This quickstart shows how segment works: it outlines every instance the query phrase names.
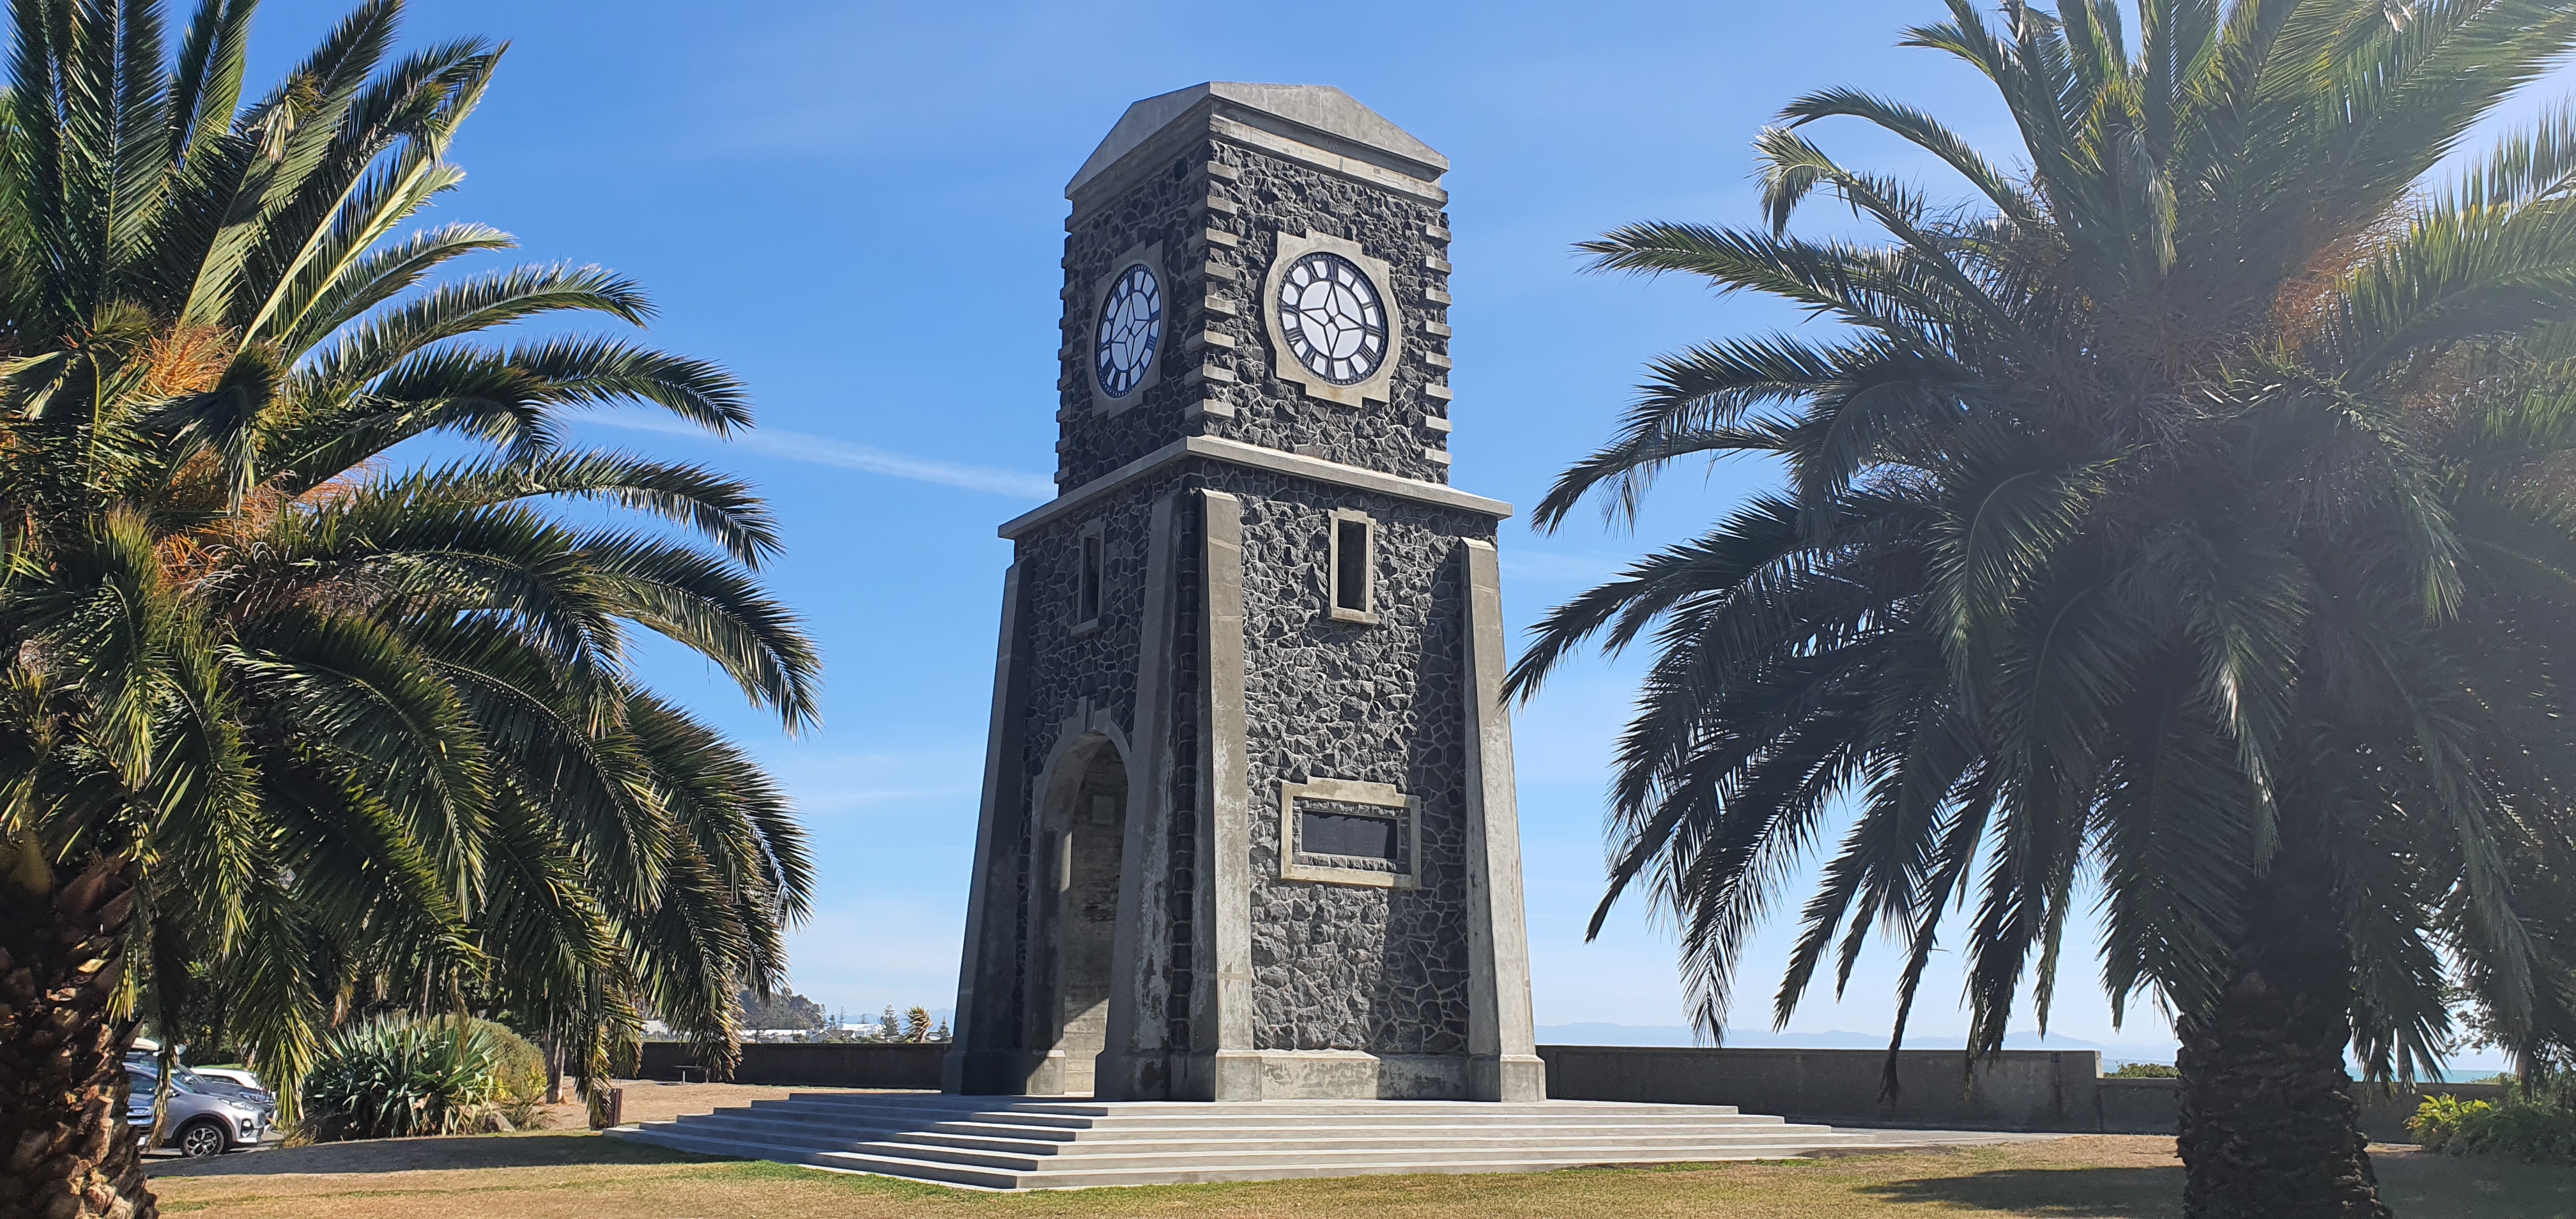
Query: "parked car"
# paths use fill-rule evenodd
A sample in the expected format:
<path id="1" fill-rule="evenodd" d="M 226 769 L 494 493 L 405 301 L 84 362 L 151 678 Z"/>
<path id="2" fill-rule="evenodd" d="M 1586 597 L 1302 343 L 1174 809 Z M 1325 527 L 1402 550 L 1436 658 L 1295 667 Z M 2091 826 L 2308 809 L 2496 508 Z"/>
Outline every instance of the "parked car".
<path id="1" fill-rule="evenodd" d="M 180 1064 L 173 1071 L 162 1144 L 192 1158 L 210 1157 L 277 1138 L 272 1122 L 275 1109 L 274 1100 L 265 1090 L 207 1077 Z M 128 1121 L 139 1132 L 147 1132 L 152 1124 L 158 1065 L 149 1055 L 128 1056 L 125 1064 L 129 1079 Z"/>
<path id="2" fill-rule="evenodd" d="M 267 1091 L 254 1073 L 240 1068 L 196 1067 L 192 1068 L 198 1075 L 214 1081 L 232 1083 L 263 1094 Z"/>
<path id="3" fill-rule="evenodd" d="M 198 1090 L 218 1095 L 239 1096 L 274 1109 L 274 1098 L 249 1071 L 231 1068 L 194 1068 L 181 1063 L 176 1077 L 181 1084 L 193 1086 Z M 128 1068 L 151 1074 L 158 1071 L 158 1054 L 136 1050 L 127 1052 L 125 1063 Z"/>

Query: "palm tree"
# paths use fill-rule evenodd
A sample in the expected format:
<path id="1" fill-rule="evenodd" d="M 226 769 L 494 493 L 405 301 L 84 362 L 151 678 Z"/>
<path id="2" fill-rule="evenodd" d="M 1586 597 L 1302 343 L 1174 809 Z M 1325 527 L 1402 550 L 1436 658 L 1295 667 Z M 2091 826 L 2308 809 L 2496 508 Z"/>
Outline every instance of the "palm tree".
<path id="1" fill-rule="evenodd" d="M 2576 119 L 2560 112 L 2439 190 L 2426 178 L 2479 120 L 2576 40 L 2576 4 L 2519 0 L 2145 0 L 2132 39 L 2115 4 L 2068 0 L 2053 15 L 2008 2 L 1996 23 L 1961 0 L 1905 41 L 1964 59 L 1995 86 L 2022 139 L 2010 162 L 1991 159 L 1921 109 L 1845 88 L 1797 99 L 1757 141 L 1765 225 L 1638 224 L 1584 245 L 1601 269 L 1687 275 L 1789 301 L 1831 328 L 1715 341 L 1659 360 L 1612 443 L 1565 473 L 1537 513 L 1549 529 L 1594 494 L 1621 518 L 1674 459 L 1751 453 L 1777 465 L 1784 485 L 1552 612 L 1512 674 L 1523 697 L 1588 640 L 1656 651 L 1616 760 L 1608 909 L 1636 881 L 1677 918 L 1697 1022 L 1722 1029 L 1743 943 L 1800 859 L 1850 811 L 1813 894 L 1773 1013 L 1784 1022 L 1830 956 L 1838 991 L 1875 928 L 1904 950 L 1896 1044 L 1948 909 L 1976 903 L 1965 936 L 1973 1054 L 1997 1050 L 2024 991 L 2044 1029 L 2071 910 L 2098 886 L 2103 980 L 2117 1006 L 2147 994 L 2171 1006 L 2183 1045 L 2181 1140 L 2192 1217 L 2381 1214 L 2349 1090 L 2347 1044 L 2374 1076 L 2410 1073 L 2444 1045 L 2450 975 L 2477 988 L 2527 1042 L 2535 951 L 2507 859 L 2568 835 L 2571 741 L 2560 688 L 2576 605 L 2576 362 Z M 1830 117 L 1860 118 L 1936 157 L 1972 191 L 1952 205 L 1832 161 L 1801 129 Z M 1821 190 L 1877 233 L 1866 241 L 1794 236 L 1790 221 Z"/>
<path id="2" fill-rule="evenodd" d="M 461 180 L 445 150 L 493 76 L 501 51 L 472 39 L 390 59 L 401 4 L 364 2 L 267 96 L 240 104 L 250 0 L 202 0 L 173 49 L 149 0 L 17 0 L 0 153 L 0 730 L 0 1165 L 0 1214 L 152 1214 L 119 1098 L 139 1003 L 171 1003 L 192 959 L 224 994 L 233 1031 L 270 1075 L 297 1077 L 337 1009 L 373 998 L 445 1006 L 473 986 L 575 1043 L 587 1073 L 647 1006 L 725 1049 L 739 985 L 765 989 L 779 977 L 782 926 L 804 912 L 812 873 L 787 802 L 741 749 L 635 681 L 626 656 L 639 627 L 701 653 L 792 730 L 812 721 L 817 661 L 794 616 L 766 597 L 755 571 L 777 551 L 776 525 L 749 486 L 708 469 L 567 447 L 571 413 L 620 403 L 657 406 L 721 435 L 750 424 L 743 388 L 721 368 L 610 337 L 488 338 L 496 327 L 573 311 L 641 325 L 651 309 L 633 283 L 594 267 L 531 266 L 434 283 L 451 261 L 511 245 L 505 234 L 471 223 L 400 233 L 406 219 Z M 434 434 L 461 457 L 425 465 L 400 446 Z"/>
<path id="3" fill-rule="evenodd" d="M 2576 1081 L 2576 836 L 2566 833 L 2563 826 L 2543 826 L 2542 833 L 2525 836 L 2509 860 L 2508 874 L 2533 935 L 2535 953 L 2534 980 L 2529 1011 L 2519 1012 L 2499 1007 L 2492 993 L 2472 992 L 2460 1040 L 2473 1045 L 2504 1045 L 2515 1051 L 2523 1084 L 2535 1090 L 2540 1083 Z"/>

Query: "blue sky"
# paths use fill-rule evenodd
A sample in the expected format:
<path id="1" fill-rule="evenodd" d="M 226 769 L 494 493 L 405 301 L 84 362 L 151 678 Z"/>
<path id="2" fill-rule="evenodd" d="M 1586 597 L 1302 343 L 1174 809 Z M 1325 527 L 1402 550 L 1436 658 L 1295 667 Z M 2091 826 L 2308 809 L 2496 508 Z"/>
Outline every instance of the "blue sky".
<path id="1" fill-rule="evenodd" d="M 952 1002 L 1005 547 L 992 528 L 1050 493 L 1063 184 L 1131 100 L 1210 79 L 1336 84 L 1451 157 L 1456 483 L 1528 507 L 1559 468 L 1601 440 L 1646 357 L 1691 341 L 1796 322 L 1780 308 L 1687 285 L 1582 275 L 1571 244 L 1621 222 L 1652 218 L 1751 223 L 1748 142 L 1773 110 L 1806 89 L 1855 84 L 1927 104 L 1987 147 L 2004 147 L 2000 113 L 1963 65 L 1893 45 L 1902 26 L 1939 17 L 1937 3 L 1076 4 L 415 0 L 409 42 L 478 34 L 513 43 L 495 87 L 454 151 L 470 178 L 434 218 L 482 220 L 519 235 L 525 260 L 598 262 L 640 279 L 661 304 L 653 341 L 733 367 L 754 389 L 762 430 L 728 446 L 637 416 L 586 429 L 595 442 L 718 464 L 758 480 L 784 519 L 790 551 L 772 578 L 820 637 L 828 664 L 823 731 L 789 741 L 695 663 L 660 653 L 647 673 L 749 741 L 799 797 L 824 877 L 817 914 L 794 938 L 793 986 L 836 1008 Z M 1519 718 L 1519 781 L 1539 1023 L 1681 1024 L 1671 939 L 1631 901 L 1589 945 L 1581 928 L 1600 892 L 1602 764 L 1633 687 L 1633 666 L 1590 663 L 1561 677 Z M 1632 535 L 1583 518 L 1552 537 L 1505 523 L 1506 612 L 1523 624 L 1649 545 L 1690 534 L 1764 477 L 1757 467 L 1670 476 Z M 341 0 L 268 0 L 258 23 L 254 86 L 263 88 L 342 11 Z M 2090 1041 L 2155 1042 L 2166 1030 L 2151 1010 L 2117 1034 L 2086 958 L 2063 983 L 2055 1028 Z M 1792 1030 L 1885 1029 L 1894 965 L 1880 949 L 1839 1004 L 1811 998 Z M 1736 1024 L 1763 1024 L 1789 934 L 1776 924 L 1751 951 Z M 1844 159 L 1915 177 L 1930 166 L 1854 129 L 1822 132 Z M 1928 982 L 1913 1027 L 1928 1036 L 1963 1032 L 1955 968 Z"/>

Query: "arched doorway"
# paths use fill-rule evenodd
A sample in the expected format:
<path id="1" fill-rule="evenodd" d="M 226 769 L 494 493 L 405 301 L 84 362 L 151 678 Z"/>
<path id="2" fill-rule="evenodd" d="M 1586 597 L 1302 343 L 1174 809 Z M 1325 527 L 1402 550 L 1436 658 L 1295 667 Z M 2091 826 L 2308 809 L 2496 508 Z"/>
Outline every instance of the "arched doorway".
<path id="1" fill-rule="evenodd" d="M 1104 1048 L 1112 986 L 1112 957 L 1116 934 L 1127 794 L 1127 771 L 1117 749 L 1103 738 L 1088 745 L 1088 756 L 1073 758 L 1073 782 L 1060 788 L 1047 817 L 1056 881 L 1051 923 L 1052 1010 L 1041 1013 L 1055 1049 L 1064 1054 L 1064 1092 L 1077 1095 L 1094 1091 L 1095 1058 Z"/>

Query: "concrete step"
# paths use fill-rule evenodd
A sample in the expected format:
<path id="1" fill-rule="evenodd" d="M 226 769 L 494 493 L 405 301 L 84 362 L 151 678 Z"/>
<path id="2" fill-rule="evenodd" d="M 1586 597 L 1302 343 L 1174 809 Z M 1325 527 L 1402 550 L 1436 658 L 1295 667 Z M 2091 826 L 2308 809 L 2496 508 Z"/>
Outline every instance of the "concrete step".
<path id="1" fill-rule="evenodd" d="M 843 1093 L 792 1093 L 783 1101 L 764 1101 L 757 1104 L 821 1104 L 906 1110 L 980 1108 L 993 1112 L 1038 1113 L 1096 1117 L 1115 1115 L 1124 1118 L 1175 1115 L 1194 1116 L 1239 1114 L 1369 1116 L 1457 1113 L 1559 1117 L 1588 1113 L 1677 1115 L 1737 1113 L 1736 1106 L 1627 1102 L 1561 1101 L 1510 1103 L 1444 1100 L 1272 1100 L 1247 1102 L 1030 1100 L 907 1094 Z"/>
<path id="2" fill-rule="evenodd" d="M 1446 1121 L 1386 1122 L 1358 1119 L 1329 1122 L 1316 1119 L 1245 1120 L 1192 1125 L 1107 1123 L 1079 1129 L 1021 1126 L 1006 1122 L 941 1122 L 921 1128 L 960 1134 L 1025 1132 L 1031 1137 L 1059 1137 L 1088 1143 L 1132 1139 L 1210 1138 L 1281 1138 L 1355 1131 L 1396 1136 L 1415 1131 L 1428 1136 L 1450 1131 L 1489 1131 L 1511 1133 L 1546 1131 L 1609 1134 L 1632 1130 L 1726 1134 L 1778 1129 L 1787 1123 L 1774 1116 L 1730 1115 L 1697 1121 L 1663 1121 L 1633 1116 L 1622 1120 L 1555 1123 L 1534 1118 L 1482 1123 L 1457 1115 Z"/>
<path id="3" fill-rule="evenodd" d="M 1290 1148 L 1302 1150 L 1405 1148 L 1424 1150 L 1465 1150 L 1521 1148 L 1690 1147 L 1779 1142 L 1792 1139 L 1837 1137 L 1829 1128 L 1776 1125 L 1728 1133 L 1681 1132 L 1642 1127 L 1610 1132 L 1505 1132 L 1464 1128 L 1440 1128 L 1392 1133 L 1363 1130 L 1286 1132 L 1270 1137 L 1230 1134 L 1222 1138 L 1034 1140 L 992 1135 L 963 1135 L 941 1132 L 902 1132 L 880 1141 L 1064 1156 L 1172 1152 L 1207 1149 L 1211 1154 L 1241 1149 Z"/>
<path id="4" fill-rule="evenodd" d="M 1829 1148 L 1873 1146 L 1867 1137 L 1842 1136 L 1785 1140 L 1745 1140 L 1650 1147 L 1616 1143 L 1519 1147 L 1418 1147 L 1392 1141 L 1372 1147 L 1182 1147 L 1159 1151 L 1079 1151 L 1042 1155 L 930 1145 L 904 1141 L 864 1144 L 849 1151 L 1029 1173 L 1059 1171 L 1243 1169 L 1326 1163 L 1354 1166 L 1450 1159 L 1492 1162 L 1531 1160 L 1571 1163 L 1686 1162 L 1715 1158 L 1787 1158 Z"/>
<path id="5" fill-rule="evenodd" d="M 1993 1141 L 1992 1135 L 1842 1130 L 1713 1107 L 1552 1102 L 1524 1105 L 1435 1102 L 1136 1103 L 799 1093 L 789 1098 L 611 1131 L 614 1136 L 704 1154 L 762 1158 L 829 1169 L 870 1172 L 978 1189 L 1008 1190 L 1397 1173 L 1539 1171 L 1596 1164 L 1683 1163 L 1801 1157 L 1819 1152 Z"/>
<path id="6" fill-rule="evenodd" d="M 1041 1126 L 1072 1130 L 1090 1127 L 1101 1119 L 1088 1116 L 1038 1113 L 1016 1113 L 1009 1110 L 965 1107 L 946 1108 L 921 1106 L 835 1105 L 801 1099 L 754 1101 L 750 1108 L 765 1115 L 779 1116 L 796 1115 L 821 1122 L 849 1122 L 894 1123 L 909 1127 L 931 1122 L 959 1120 Z"/>
<path id="7" fill-rule="evenodd" d="M 1800 1158 L 1806 1154 L 1792 1145 L 1774 1149 L 1743 1149 L 1725 1154 L 1681 1158 L 1519 1158 L 1488 1160 L 1430 1159 L 1357 1164 L 1326 1160 L 1300 1164 L 1264 1166 L 1211 1166 L 1188 1170 L 1126 1169 L 1102 1171 L 1067 1171 L 1021 1174 L 1012 1188 L 1023 1190 L 1075 1189 L 1095 1187 L 1293 1179 L 1374 1175 L 1525 1173 L 1620 1164 L 1712 1163 L 1745 1160 Z"/>
<path id="8" fill-rule="evenodd" d="M 1627 1107 L 1562 1111 L 1520 1106 L 1497 1106 L 1483 1113 L 1467 1106 L 1331 1112 L 1252 1106 L 1175 1106 L 1138 1113 L 1117 1113 L 1114 1124 L 1121 1129 L 1215 1131 L 1236 1127 L 1273 1129 L 1303 1126 L 1329 1128 L 1360 1121 L 1376 1127 L 1444 1126 L 1470 1120 L 1480 1124 L 1536 1122 L 1555 1128 L 1582 1126 L 1621 1126 L 1644 1122 L 1692 1126 L 1778 1123 L 1778 1117 L 1740 1114 L 1731 1107 Z M 1041 1126 L 1078 1130 L 1103 1128 L 1110 1120 L 1108 1113 L 1067 1113 L 1050 1110 L 931 1108 L 806 1101 L 801 1098 L 755 1102 L 749 1109 L 763 1117 L 882 1126 L 890 1122 L 911 1124 L 929 1120 L 970 1122 L 988 1125 Z"/>
<path id="9" fill-rule="evenodd" d="M 823 1152 L 773 1147 L 710 1136 L 698 1136 L 673 1128 L 621 1127 L 604 1132 L 610 1136 L 698 1154 L 746 1159 L 758 1159 L 845 1171 L 864 1172 L 976 1189 L 1005 1190 L 1027 1188 L 1018 1184 L 1021 1174 L 939 1162 L 841 1152 Z"/>
<path id="10" fill-rule="evenodd" d="M 803 1147 L 689 1131 L 658 1124 L 625 1135 L 641 1141 L 707 1154 L 758 1158 L 1005 1189 L 1066 1188 L 1089 1184 L 1132 1184 L 1369 1174 L 1387 1172 L 1523 1171 L 1617 1163 L 1682 1163 L 1802 1157 L 1823 1149 L 1873 1146 L 1867 1136 L 1782 1141 L 1744 1140 L 1712 1144 L 1600 1145 L 1449 1149 L 1394 1145 L 1378 1148 L 1184 1148 L 1149 1154 L 1073 1154 L 1046 1156 L 989 1152 L 905 1143 L 866 1143 L 843 1147 Z"/>
<path id="11" fill-rule="evenodd" d="M 1091 1170 L 1178 1165 L 1264 1166 L 1321 1159 L 1347 1163 L 1373 1163 L 1391 1159 L 1414 1160 L 1432 1155 L 1480 1160 L 1503 1158 L 1581 1159 L 1611 1161 L 1694 1159 L 1751 1152 L 1776 1156 L 1782 1148 L 1815 1149 L 1874 1145 L 1870 1136 L 1828 1131 L 1795 1131 L 1780 1135 L 1714 1139 L 1685 1136 L 1608 1138 L 1507 1137 L 1415 1139 L 1350 1137 L 1270 1142 L 1251 1140 L 1176 1141 L 1152 1143 L 1070 1144 L 906 1134 L 883 1140 L 853 1140 L 691 1124 L 649 1123 L 645 1129 L 725 1142 L 770 1153 L 867 1153 L 1025 1172 L 1060 1164 Z"/>
<path id="12" fill-rule="evenodd" d="M 825 1149 L 879 1141 L 1041 1154 L 1069 1154 L 1110 1149 L 1133 1151 L 1278 1147 L 1317 1148 L 1403 1146 L 1432 1150 L 1498 1148 L 1629 1146 L 1639 1147 L 1694 1146 L 1832 1135 L 1830 1127 L 1746 1121 L 1734 1126 L 1689 1127 L 1641 1123 L 1553 1128 L 1535 1125 L 1454 1125 L 1388 1128 L 1356 1123 L 1335 1127 L 1234 1128 L 1207 1133 L 1099 1128 L 1076 1132 L 981 1123 L 939 1123 L 926 1130 L 894 1131 L 759 1120 L 721 1112 L 688 1120 L 692 1129 L 789 1146 Z"/>
<path id="13" fill-rule="evenodd" d="M 1735 1113 L 1735 1106 L 1706 1106 L 1637 1102 L 1555 1101 L 1511 1103 L 1446 1100 L 1420 1101 L 1394 1100 L 1267 1100 L 1246 1102 L 1134 1101 L 1015 1101 L 1006 1106 L 1010 1111 L 1129 1117 L 1181 1114 L 1224 1113 L 1323 1114 L 1342 1116 L 1380 1116 L 1392 1114 L 1473 1112 L 1491 1115 L 1526 1115 L 1557 1116 L 1585 1113 L 1677 1114 L 1690 1112 Z"/>
<path id="14" fill-rule="evenodd" d="M 1539 1124 L 1554 1128 L 1650 1124 L 1699 1127 L 1778 1123 L 1779 1117 L 1723 1111 L 1625 1112 L 1478 1112 L 1463 1109 L 1377 1113 L 1320 1114 L 1233 1108 L 1195 1113 L 1183 1110 L 1111 1117 L 990 1110 L 939 1110 L 860 1106 L 822 1106 L 793 1101 L 760 1101 L 749 1106 L 721 1109 L 718 1114 L 820 1124 L 916 1126 L 931 1122 L 1077 1130 L 1110 1128 L 1212 1130 L 1235 1128 L 1286 1129 L 1300 1127 L 1330 1128 L 1356 1124 L 1387 1128 L 1472 1124 L 1481 1126 Z"/>

